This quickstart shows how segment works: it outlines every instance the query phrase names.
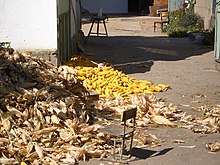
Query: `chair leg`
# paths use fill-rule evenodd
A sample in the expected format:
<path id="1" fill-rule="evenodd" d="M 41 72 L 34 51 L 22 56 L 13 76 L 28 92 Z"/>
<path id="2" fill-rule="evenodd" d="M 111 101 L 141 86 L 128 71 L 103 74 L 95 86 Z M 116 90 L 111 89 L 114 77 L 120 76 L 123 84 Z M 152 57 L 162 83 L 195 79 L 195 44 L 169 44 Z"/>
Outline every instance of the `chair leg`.
<path id="1" fill-rule="evenodd" d="M 161 23 L 161 32 L 163 32 L 163 23 Z"/>
<path id="2" fill-rule="evenodd" d="M 104 28 L 105 28 L 106 36 L 108 36 L 106 24 L 105 25 L 105 20 L 103 20 Z"/>
<path id="3" fill-rule="evenodd" d="M 129 155 L 131 158 L 131 152 L 132 148 L 133 140 L 134 133 L 132 133 L 130 144 Z"/>
<path id="4" fill-rule="evenodd" d="M 167 28 L 167 24 L 168 23 L 164 22 L 162 24 L 162 33 L 164 30 L 164 28 Z"/>
<path id="5" fill-rule="evenodd" d="M 115 159 L 115 155 L 116 145 L 116 136 L 114 136 L 114 146 L 113 155 L 113 159 Z"/>
<path id="6" fill-rule="evenodd" d="M 121 148 L 120 156 L 120 160 L 122 160 L 124 149 L 125 140 L 125 136 L 123 136 L 123 138 Z"/>
<path id="7" fill-rule="evenodd" d="M 154 32 L 155 34 L 156 25 L 155 21 L 154 24 Z"/>
<path id="8" fill-rule="evenodd" d="M 99 25 L 100 21 L 98 19 L 97 24 L 97 36 L 99 36 Z"/>
<path id="9" fill-rule="evenodd" d="M 92 24 L 90 28 L 89 32 L 87 36 L 90 36 L 93 26 L 95 21 L 93 19 Z"/>

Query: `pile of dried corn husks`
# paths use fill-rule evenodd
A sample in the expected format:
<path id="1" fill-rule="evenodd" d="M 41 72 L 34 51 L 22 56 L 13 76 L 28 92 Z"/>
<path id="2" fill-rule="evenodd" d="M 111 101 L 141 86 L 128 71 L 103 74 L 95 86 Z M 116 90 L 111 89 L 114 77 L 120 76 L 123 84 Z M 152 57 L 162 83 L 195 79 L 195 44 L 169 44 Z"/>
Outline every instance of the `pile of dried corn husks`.
<path id="1" fill-rule="evenodd" d="M 73 57 L 67 65 L 71 66 L 77 69 L 78 79 L 82 80 L 84 83 L 84 85 L 87 89 L 92 90 L 98 93 L 101 98 L 117 98 L 115 97 L 129 98 L 134 94 L 142 93 L 153 94 L 154 92 L 158 92 L 165 91 L 169 88 L 169 85 L 159 84 L 155 86 L 153 84 L 151 81 L 143 80 L 137 80 L 133 78 L 131 78 L 120 71 L 116 70 L 110 66 L 103 65 L 99 64 L 97 64 L 86 58 L 81 56 L 75 56 L 77 57 Z"/>
<path id="2" fill-rule="evenodd" d="M 77 80 L 76 71 L 68 66 L 62 66 L 57 69 L 48 62 L 42 59 L 32 57 L 27 53 L 20 54 L 15 52 L 11 54 L 5 49 L 0 51 L 0 152 L 0 164 L 17 164 L 22 161 L 33 164 L 53 164 L 72 163 L 77 159 L 81 159 L 81 150 L 86 150 L 83 147 L 88 140 L 91 144 L 87 144 L 87 148 L 91 146 L 93 138 L 96 134 L 97 129 L 95 125 L 89 126 L 87 121 L 91 121 L 92 111 L 83 96 L 88 94 L 81 83 Z M 88 155 L 96 152 L 94 149 Z"/>
<path id="3" fill-rule="evenodd" d="M 87 92 L 81 83 L 77 80 L 77 70 L 67 66 L 62 66 L 57 69 L 47 61 L 31 56 L 27 53 L 8 52 L 7 50 L 1 50 L 0 53 L 0 151 L 0 164 L 19 164 L 20 162 L 30 164 L 72 164 L 76 161 L 92 157 L 103 157 L 112 151 L 112 141 L 106 136 L 97 130 L 102 126 L 99 124 L 91 124 L 102 119 L 96 115 L 106 113 L 106 111 L 93 109 L 87 101 L 84 96 L 87 96 Z M 144 95 L 145 97 L 136 98 L 136 104 L 144 104 L 139 106 L 141 110 L 138 112 L 143 116 L 148 112 L 151 101 Z M 147 144 L 155 143 L 156 137 Z M 124 105 L 127 104 L 125 100 Z M 104 120 L 104 123 L 108 122 Z"/>

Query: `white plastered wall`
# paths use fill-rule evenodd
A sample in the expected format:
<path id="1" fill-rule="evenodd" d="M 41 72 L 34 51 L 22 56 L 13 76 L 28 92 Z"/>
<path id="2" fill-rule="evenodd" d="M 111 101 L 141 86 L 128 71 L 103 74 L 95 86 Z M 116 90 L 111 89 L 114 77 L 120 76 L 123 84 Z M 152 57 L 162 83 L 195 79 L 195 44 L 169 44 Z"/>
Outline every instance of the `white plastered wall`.
<path id="1" fill-rule="evenodd" d="M 57 7 L 56 0 L 0 0 L 0 42 L 11 42 L 11 47 L 18 49 L 51 49 L 49 50 L 57 49 Z"/>
<path id="2" fill-rule="evenodd" d="M 199 14 L 204 20 L 204 27 L 205 29 L 209 29 L 211 24 L 211 16 L 213 12 L 212 9 L 213 11 L 212 1 L 214 0 L 200 0 L 196 2 L 195 7 L 195 13 Z"/>

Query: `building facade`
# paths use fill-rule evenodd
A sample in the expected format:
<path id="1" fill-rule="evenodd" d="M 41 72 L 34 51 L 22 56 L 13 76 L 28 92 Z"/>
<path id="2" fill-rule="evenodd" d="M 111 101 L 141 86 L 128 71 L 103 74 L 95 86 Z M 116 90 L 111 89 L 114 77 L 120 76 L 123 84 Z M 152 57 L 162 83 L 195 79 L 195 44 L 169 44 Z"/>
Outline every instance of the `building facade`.
<path id="1" fill-rule="evenodd" d="M 214 26 L 214 22 L 215 10 L 216 0 L 197 0 L 195 4 L 195 13 L 199 14 L 204 20 L 204 28 L 207 29 L 208 29 Z"/>
<path id="2" fill-rule="evenodd" d="M 0 42 L 11 42 L 11 47 L 18 49 L 48 49 L 55 50 L 57 47 L 57 6 L 55 0 L 33 0 L 29 3 L 25 0 L 1 0 L 0 3 Z"/>
<path id="3" fill-rule="evenodd" d="M 81 27 L 80 8 L 80 0 L 33 0 L 29 1 L 25 0 L 0 0 L 0 42 L 10 42 L 12 47 L 18 50 L 30 50 L 34 52 L 44 51 L 44 54 L 48 54 L 47 58 L 50 59 L 51 53 L 55 59 L 54 63 L 60 64 L 66 61 L 76 48 L 77 45 L 78 33 Z"/>

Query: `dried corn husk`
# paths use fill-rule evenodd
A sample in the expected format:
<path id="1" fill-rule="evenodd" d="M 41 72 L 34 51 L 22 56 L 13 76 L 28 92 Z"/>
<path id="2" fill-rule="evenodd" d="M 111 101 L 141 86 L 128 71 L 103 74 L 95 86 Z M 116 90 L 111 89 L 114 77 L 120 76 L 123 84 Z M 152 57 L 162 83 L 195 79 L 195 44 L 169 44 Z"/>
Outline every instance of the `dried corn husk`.
<path id="1" fill-rule="evenodd" d="M 153 134 L 149 134 L 145 131 L 141 130 L 138 129 L 136 132 L 134 141 L 138 144 L 135 145 L 138 147 L 148 146 L 152 147 L 161 146 L 165 141 L 161 139 L 160 139 L 154 135 Z"/>
<path id="2" fill-rule="evenodd" d="M 157 124 L 161 125 L 174 126 L 174 123 L 173 123 L 164 117 L 162 116 L 157 115 L 154 115 L 150 116 L 151 121 L 152 121 Z"/>
<path id="3" fill-rule="evenodd" d="M 185 143 L 185 141 L 180 139 L 177 139 L 173 140 L 173 142 L 178 144 L 183 143 Z"/>
<path id="4" fill-rule="evenodd" d="M 216 152 L 220 151 L 220 143 L 218 142 L 214 142 L 216 143 L 212 143 L 206 144 L 206 149 L 210 150 L 212 152 Z"/>

